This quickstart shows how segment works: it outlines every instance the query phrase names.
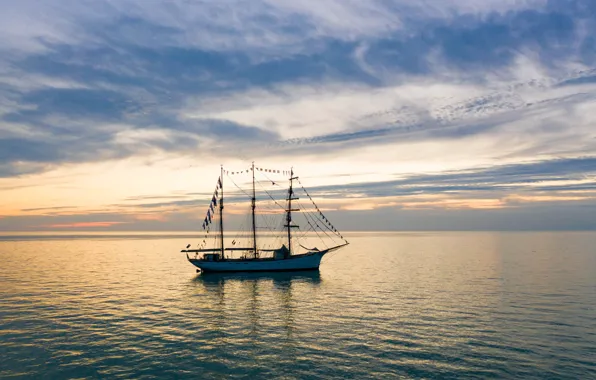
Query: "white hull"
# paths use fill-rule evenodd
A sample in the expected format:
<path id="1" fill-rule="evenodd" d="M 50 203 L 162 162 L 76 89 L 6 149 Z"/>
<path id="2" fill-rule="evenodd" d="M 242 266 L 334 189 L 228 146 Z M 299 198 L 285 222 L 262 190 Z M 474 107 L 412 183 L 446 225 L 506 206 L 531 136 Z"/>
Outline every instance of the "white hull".
<path id="1" fill-rule="evenodd" d="M 278 260 L 266 259 L 240 260 L 208 261 L 198 259 L 188 258 L 189 261 L 204 272 L 249 272 L 272 271 L 286 271 L 309 270 L 314 270 L 318 269 L 322 258 L 329 250 L 315 252 L 310 252 L 306 254 L 294 256 L 287 259 Z"/>

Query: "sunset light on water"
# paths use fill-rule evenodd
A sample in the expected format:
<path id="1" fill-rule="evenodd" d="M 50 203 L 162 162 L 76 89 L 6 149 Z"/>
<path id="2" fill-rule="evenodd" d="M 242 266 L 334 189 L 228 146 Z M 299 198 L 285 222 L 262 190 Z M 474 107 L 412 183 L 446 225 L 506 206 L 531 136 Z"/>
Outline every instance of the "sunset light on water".
<path id="1" fill-rule="evenodd" d="M 14 0 L 0 3 L 0 353 L 0 378 L 246 378 L 596 379 L 596 239 L 596 2 L 589 0 L 322 0 L 318 1 L 80 0 Z"/>

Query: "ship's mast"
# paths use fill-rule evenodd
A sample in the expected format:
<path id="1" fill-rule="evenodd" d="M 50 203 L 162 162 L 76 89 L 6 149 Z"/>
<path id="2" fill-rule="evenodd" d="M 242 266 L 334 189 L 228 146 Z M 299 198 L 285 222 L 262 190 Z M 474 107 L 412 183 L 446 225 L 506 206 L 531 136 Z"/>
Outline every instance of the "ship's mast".
<path id="1" fill-rule="evenodd" d="M 291 228 L 296 226 L 292 226 L 291 221 L 292 223 L 291 211 L 299 211 L 299 209 L 292 209 L 292 203 L 291 205 L 292 200 L 299 199 L 293 197 L 293 180 L 298 178 L 293 176 L 293 167 L 290 172 L 290 184 L 288 192 L 288 204 L 286 212 L 286 223 L 285 227 L 287 228 L 288 250 L 290 256 L 292 251 L 291 246 Z"/>
<path id="2" fill-rule="evenodd" d="M 224 258 L 224 237 L 223 216 L 223 207 L 224 209 L 223 200 L 224 196 L 223 183 L 223 164 L 221 167 L 220 179 L 221 195 L 219 204 L 220 216 L 220 229 L 221 237 L 220 235 L 221 243 L 221 255 L 222 261 Z"/>
<path id="3" fill-rule="evenodd" d="M 256 229 L 256 224 L 255 209 L 256 205 L 255 182 L 254 163 L 253 161 L 251 171 L 252 169 L 252 189 L 253 191 L 251 208 L 252 210 L 252 219 L 253 241 L 253 247 L 255 258 L 258 258 L 257 246 Z"/>

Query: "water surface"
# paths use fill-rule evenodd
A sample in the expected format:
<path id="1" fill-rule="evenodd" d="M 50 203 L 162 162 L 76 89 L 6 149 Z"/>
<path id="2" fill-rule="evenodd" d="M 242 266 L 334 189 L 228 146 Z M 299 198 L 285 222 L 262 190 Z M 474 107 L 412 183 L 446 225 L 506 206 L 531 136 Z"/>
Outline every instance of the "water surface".
<path id="1" fill-rule="evenodd" d="M 536 378 L 577 379 L 596 378 L 596 233 L 477 233 L 443 232 L 439 233 L 347 233 L 351 245 L 325 259 L 319 272 L 248 275 L 198 275 L 178 250 L 192 240 L 182 235 L 122 235 L 0 236 L 0 378 L 247 378 L 251 377 L 272 378 Z"/>

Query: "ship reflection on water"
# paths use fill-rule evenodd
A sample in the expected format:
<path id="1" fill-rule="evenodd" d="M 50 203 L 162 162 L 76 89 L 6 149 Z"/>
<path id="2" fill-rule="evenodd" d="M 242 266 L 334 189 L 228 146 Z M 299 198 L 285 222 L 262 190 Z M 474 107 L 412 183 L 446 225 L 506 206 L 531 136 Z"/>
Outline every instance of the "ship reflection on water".
<path id="1" fill-rule="evenodd" d="M 305 313 L 310 313 L 315 304 L 309 305 L 304 302 L 308 295 L 314 298 L 321 289 L 322 278 L 320 272 L 315 271 L 277 272 L 243 273 L 206 273 L 197 275 L 191 280 L 193 285 L 197 285 L 195 291 L 204 301 L 203 306 L 209 310 L 209 314 L 217 317 L 212 319 L 208 318 L 207 326 L 219 332 L 224 336 L 244 336 L 250 339 L 255 339 L 255 343 L 264 336 L 268 336 L 281 338 L 278 343 L 284 346 L 294 344 L 292 339 L 297 327 L 297 320 Z M 244 318 L 236 318 L 240 314 Z"/>
<path id="2" fill-rule="evenodd" d="M 224 287 L 226 283 L 240 283 L 249 282 L 253 283 L 264 282 L 272 282 L 277 286 L 283 287 L 288 286 L 295 282 L 313 284 L 318 284 L 322 281 L 319 269 L 311 271 L 295 271 L 283 272 L 231 273 L 202 273 L 197 275 L 192 281 L 204 284 L 206 288 L 219 287 Z"/>

